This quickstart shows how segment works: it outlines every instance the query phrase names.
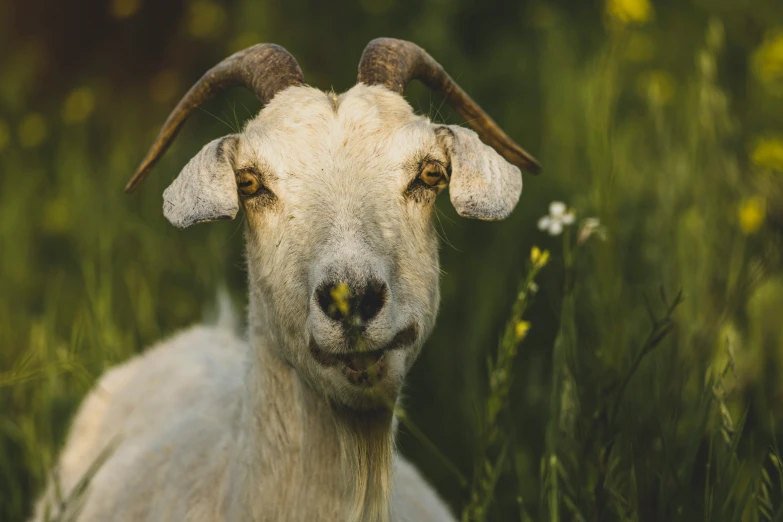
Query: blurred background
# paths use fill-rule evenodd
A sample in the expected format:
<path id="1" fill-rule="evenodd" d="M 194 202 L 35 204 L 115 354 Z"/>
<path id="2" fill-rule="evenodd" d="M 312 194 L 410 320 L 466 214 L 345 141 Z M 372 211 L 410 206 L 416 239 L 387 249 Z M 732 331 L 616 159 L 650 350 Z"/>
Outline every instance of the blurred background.
<path id="1" fill-rule="evenodd" d="M 484 223 L 460 219 L 442 196 L 436 226 L 442 238 L 442 302 L 438 325 L 410 376 L 403 407 L 431 444 L 403 425 L 398 444 L 464 520 L 781 520 L 781 466 L 776 443 L 783 430 L 783 13 L 780 0 L 591 0 L 587 1 L 369 0 L 330 3 L 316 0 L 77 0 L 0 0 L 0 521 L 23 520 L 46 479 L 79 401 L 102 372 L 178 329 L 212 316 L 218 288 L 226 285 L 240 308 L 246 303 L 240 219 L 175 231 L 161 215 L 161 192 L 204 143 L 232 131 L 261 108 L 251 94 L 236 89 L 218 97 L 191 118 L 173 146 L 138 193 L 127 197 L 122 190 L 174 103 L 204 71 L 229 54 L 260 41 L 280 43 L 296 56 L 310 85 L 339 92 L 353 86 L 360 53 L 370 39 L 385 35 L 412 40 L 428 50 L 507 132 L 543 163 L 543 175 L 527 176 L 519 207 L 507 222 Z M 518 350 L 499 343 L 534 245 L 550 253 L 523 319 Z M 451 108 L 416 84 L 406 94 L 415 110 L 451 124 L 462 122 Z M 574 211 L 577 221 L 558 236 L 536 226 L 556 199 Z M 584 218 L 599 218 L 600 230 L 585 241 L 584 231 L 597 224 Z M 497 382 L 511 383 L 505 396 Z"/>

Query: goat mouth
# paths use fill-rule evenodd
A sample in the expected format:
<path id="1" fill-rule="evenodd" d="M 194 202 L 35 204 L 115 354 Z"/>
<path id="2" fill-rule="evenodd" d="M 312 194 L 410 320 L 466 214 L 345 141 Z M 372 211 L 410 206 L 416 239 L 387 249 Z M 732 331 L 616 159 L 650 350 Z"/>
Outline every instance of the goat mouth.
<path id="1" fill-rule="evenodd" d="M 358 373 L 368 371 L 374 369 L 379 363 L 385 354 L 385 350 L 377 350 L 372 352 L 363 352 L 352 354 L 343 359 L 342 361 L 345 365 L 346 371 Z"/>
<path id="2" fill-rule="evenodd" d="M 414 343 L 418 335 L 418 326 L 414 322 L 393 336 L 391 341 L 381 348 L 373 350 L 359 350 L 339 352 L 327 352 L 319 346 L 311 336 L 309 347 L 311 354 L 322 365 L 328 367 L 340 365 L 346 374 L 363 374 L 376 369 L 382 362 L 384 355 L 388 352 L 406 347 Z"/>

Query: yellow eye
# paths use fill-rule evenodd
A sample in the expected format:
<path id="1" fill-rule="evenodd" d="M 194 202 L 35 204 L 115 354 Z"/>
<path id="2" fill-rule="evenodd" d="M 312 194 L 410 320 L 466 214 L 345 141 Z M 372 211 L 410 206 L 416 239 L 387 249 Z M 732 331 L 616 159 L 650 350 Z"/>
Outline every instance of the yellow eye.
<path id="1" fill-rule="evenodd" d="M 433 187 L 448 181 L 444 167 L 439 163 L 432 161 L 427 161 L 422 167 L 419 177 L 426 185 Z"/>
<path id="2" fill-rule="evenodd" d="M 241 194 L 245 196 L 254 196 L 262 187 L 262 185 L 259 176 L 256 172 L 249 170 L 241 171 L 237 176 L 237 184 Z"/>

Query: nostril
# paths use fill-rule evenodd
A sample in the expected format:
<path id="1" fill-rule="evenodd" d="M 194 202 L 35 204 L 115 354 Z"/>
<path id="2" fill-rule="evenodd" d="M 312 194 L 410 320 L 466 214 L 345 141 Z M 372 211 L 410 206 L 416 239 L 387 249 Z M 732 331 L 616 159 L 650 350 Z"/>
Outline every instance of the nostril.
<path id="1" fill-rule="evenodd" d="M 380 281 L 372 281 L 367 286 L 361 298 L 359 305 L 359 315 L 362 322 L 365 323 L 371 320 L 378 314 L 385 304 L 387 296 L 387 289 L 385 284 Z"/>
<path id="2" fill-rule="evenodd" d="M 376 317 L 385 304 L 388 292 L 385 283 L 376 280 L 368 283 L 361 292 L 356 292 L 354 288 L 343 282 L 323 284 L 316 290 L 315 297 L 319 307 L 324 314 L 332 320 L 358 326 L 365 324 Z"/>
<path id="3" fill-rule="evenodd" d="M 335 321 L 343 321 L 349 316 L 351 309 L 351 300 L 350 289 L 346 283 L 338 283 L 336 284 L 325 284 L 320 286 L 316 291 L 316 299 L 321 309 L 326 316 Z"/>

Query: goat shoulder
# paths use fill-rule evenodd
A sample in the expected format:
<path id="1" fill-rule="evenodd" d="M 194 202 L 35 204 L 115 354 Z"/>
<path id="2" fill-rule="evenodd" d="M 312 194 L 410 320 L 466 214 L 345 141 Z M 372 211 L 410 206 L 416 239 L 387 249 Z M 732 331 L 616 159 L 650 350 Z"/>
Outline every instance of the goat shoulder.
<path id="1" fill-rule="evenodd" d="M 111 455 L 92 477 L 84 506 L 76 504 L 65 509 L 80 509 L 80 520 L 137 520 L 152 519 L 210 520 L 206 513 L 196 517 L 200 505 L 218 506 L 216 480 L 222 475 L 235 425 L 243 373 L 243 362 L 248 349 L 245 342 L 226 329 L 206 326 L 195 326 L 178 334 L 105 373 L 84 401 L 76 415 L 60 459 L 57 477 L 63 496 L 67 497 L 105 452 Z M 35 521 L 43 520 L 47 503 L 56 515 L 54 484 L 50 485 L 36 508 Z"/>
<path id="2" fill-rule="evenodd" d="M 399 455 L 396 459 L 395 478 L 392 501 L 392 509 L 393 517 L 396 522 L 405 522 L 452 521 L 456 520 L 447 507 L 434 490 L 421 475 L 415 467 Z"/>

